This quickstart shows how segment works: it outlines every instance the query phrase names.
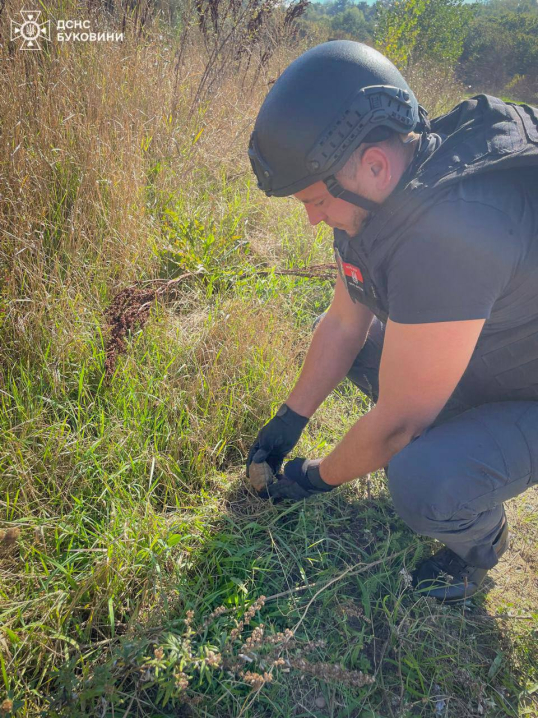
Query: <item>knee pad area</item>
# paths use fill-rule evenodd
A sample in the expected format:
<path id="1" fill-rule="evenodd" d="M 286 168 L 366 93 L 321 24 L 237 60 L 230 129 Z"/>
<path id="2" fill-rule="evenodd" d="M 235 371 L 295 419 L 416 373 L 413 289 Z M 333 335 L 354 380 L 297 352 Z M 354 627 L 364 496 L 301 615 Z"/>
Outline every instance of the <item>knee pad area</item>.
<path id="1" fill-rule="evenodd" d="M 450 519 L 458 509 L 458 496 L 446 485 L 451 483 L 445 471 L 443 471 L 439 461 L 421 446 L 417 439 L 393 457 L 388 466 L 388 485 L 396 511 L 409 527 L 419 533 L 427 533 L 430 526 Z"/>

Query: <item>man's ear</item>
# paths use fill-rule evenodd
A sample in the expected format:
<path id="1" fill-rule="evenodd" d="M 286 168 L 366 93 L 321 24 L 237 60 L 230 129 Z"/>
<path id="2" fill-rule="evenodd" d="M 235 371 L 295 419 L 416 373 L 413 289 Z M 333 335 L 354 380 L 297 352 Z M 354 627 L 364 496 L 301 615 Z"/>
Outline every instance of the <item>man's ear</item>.
<path id="1" fill-rule="evenodd" d="M 366 174 L 368 181 L 374 181 L 376 189 L 381 191 L 386 190 L 390 183 L 392 178 L 391 167 L 389 158 L 385 152 L 378 146 L 372 146 L 365 151 L 361 159 L 361 163 L 363 170 Z"/>

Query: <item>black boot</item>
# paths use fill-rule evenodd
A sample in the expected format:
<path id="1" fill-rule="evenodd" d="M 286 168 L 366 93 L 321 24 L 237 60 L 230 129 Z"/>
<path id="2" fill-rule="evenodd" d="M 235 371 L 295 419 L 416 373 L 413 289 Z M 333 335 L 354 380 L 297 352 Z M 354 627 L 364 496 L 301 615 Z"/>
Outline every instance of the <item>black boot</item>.
<path id="1" fill-rule="evenodd" d="M 418 566 L 413 573 L 413 585 L 420 594 L 430 596 L 442 602 L 453 603 L 466 600 L 475 594 L 486 577 L 488 569 L 473 566 L 468 564 L 451 550 L 445 547 Z M 493 544 L 494 551 L 499 558 L 508 549 L 509 535 L 506 519 L 505 518 L 502 527 Z"/>

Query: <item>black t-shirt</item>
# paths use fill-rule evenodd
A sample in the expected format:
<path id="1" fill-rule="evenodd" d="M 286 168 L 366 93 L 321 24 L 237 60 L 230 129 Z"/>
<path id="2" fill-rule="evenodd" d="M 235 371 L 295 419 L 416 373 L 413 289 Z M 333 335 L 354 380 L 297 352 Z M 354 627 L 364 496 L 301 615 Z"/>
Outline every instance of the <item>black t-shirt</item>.
<path id="1" fill-rule="evenodd" d="M 495 172 L 465 179 L 441 192 L 438 201 L 422 213 L 402 234 L 384 265 L 389 318 L 395 322 L 412 324 L 477 319 L 487 319 L 460 387 L 473 401 L 513 399 L 538 399 L 538 191 L 536 170 L 524 170 Z"/>
<path id="2" fill-rule="evenodd" d="M 421 323 L 476 319 L 487 319 L 484 332 L 502 331 L 533 319 L 538 323 L 538 187 L 531 184 L 531 172 L 518 170 L 492 173 L 464 180 L 446 190 L 438 202 L 423 213 L 411 227 L 402 234 L 386 266 L 386 275 L 390 320 L 401 323 Z"/>

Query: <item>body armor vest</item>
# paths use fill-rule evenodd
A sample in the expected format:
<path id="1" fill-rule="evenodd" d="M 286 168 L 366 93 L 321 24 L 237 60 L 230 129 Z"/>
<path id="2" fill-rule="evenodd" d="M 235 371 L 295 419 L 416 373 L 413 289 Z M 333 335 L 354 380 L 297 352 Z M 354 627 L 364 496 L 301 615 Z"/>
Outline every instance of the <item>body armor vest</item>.
<path id="1" fill-rule="evenodd" d="M 416 157 L 395 190 L 354 238 L 339 229 L 334 231 L 334 251 L 340 274 L 352 299 L 366 305 L 384 324 L 388 318 L 388 299 L 384 264 L 396 247 L 402 233 L 412 228 L 415 218 L 442 198 L 445 189 L 467 177 L 498 170 L 536 167 L 536 192 L 538 192 L 538 110 L 529 106 L 511 104 L 487 95 L 479 95 L 460 104 L 447 114 L 431 121 L 431 134 L 423 135 Z M 458 387 L 475 396 L 475 400 L 538 399 L 538 335 L 529 333 L 523 324 L 520 338 L 517 331 L 495 342 L 495 334 L 488 338 L 487 356 L 474 356 Z M 526 348 L 514 358 L 514 353 L 506 350 L 507 345 L 521 341 L 526 331 Z M 530 362 L 535 365 L 530 376 L 527 371 L 524 377 L 519 366 Z"/>

